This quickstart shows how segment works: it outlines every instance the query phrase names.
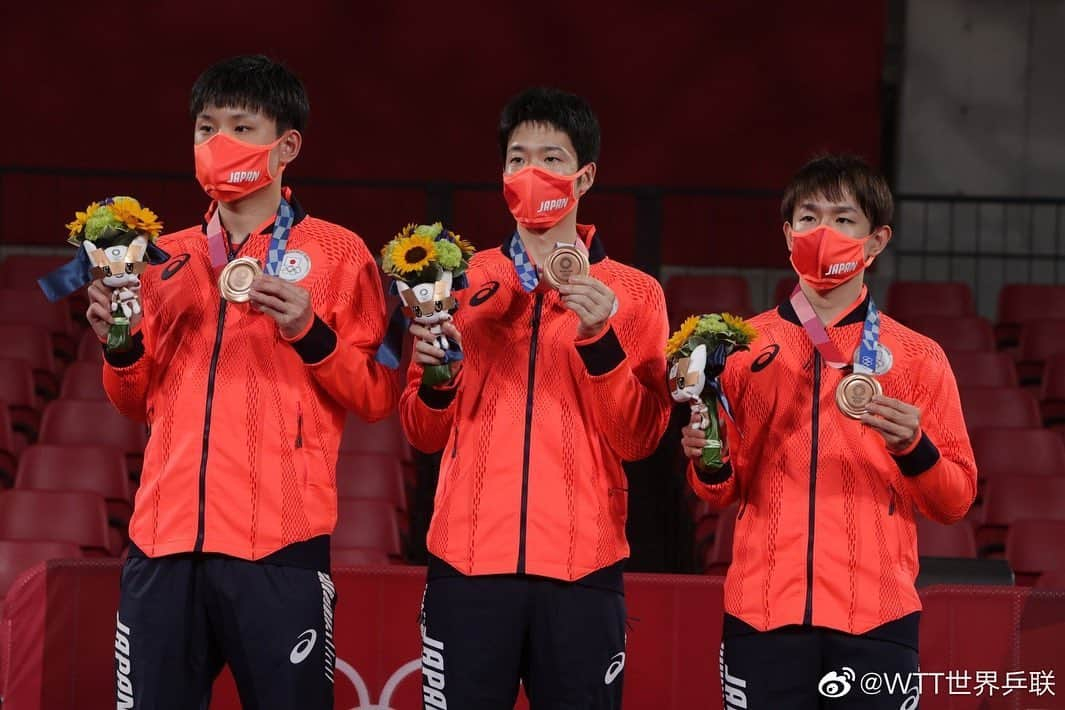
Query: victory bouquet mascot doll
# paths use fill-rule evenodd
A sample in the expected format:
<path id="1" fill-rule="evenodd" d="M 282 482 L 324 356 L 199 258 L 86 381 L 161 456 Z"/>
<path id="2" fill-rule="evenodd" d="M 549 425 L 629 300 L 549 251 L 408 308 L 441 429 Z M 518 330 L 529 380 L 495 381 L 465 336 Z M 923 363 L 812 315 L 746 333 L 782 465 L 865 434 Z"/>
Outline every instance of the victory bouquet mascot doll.
<path id="1" fill-rule="evenodd" d="M 669 380 L 672 397 L 678 403 L 689 403 L 693 412 L 701 416 L 701 420 L 692 426 L 707 431 L 707 443 L 702 455 L 702 463 L 709 470 L 718 470 L 725 464 L 724 444 L 718 410 L 719 402 L 726 415 L 730 415 L 730 406 L 720 386 L 719 377 L 724 369 L 726 358 L 734 352 L 746 349 L 757 335 L 756 331 L 741 318 L 725 313 L 689 317 L 667 342 L 666 355 L 669 362 Z"/>
<path id="2" fill-rule="evenodd" d="M 450 321 L 459 304 L 452 292 L 467 287 L 466 273 L 474 248 L 458 235 L 444 228 L 440 222 L 430 225 L 409 225 L 382 249 L 382 270 L 393 278 L 393 292 L 401 298 L 402 315 L 428 328 L 436 337 L 436 345 L 445 352 L 446 362 L 441 365 L 423 368 L 423 382 L 431 386 L 443 384 L 451 379 L 450 363 L 462 360 L 461 348 L 443 334 L 442 323 Z M 405 334 L 408 323 L 402 322 L 402 329 L 390 327 L 390 334 Z M 398 366 L 398 356 L 393 356 L 394 366 Z M 398 352 L 400 348 L 393 345 L 394 352 Z"/>
<path id="3" fill-rule="evenodd" d="M 66 226 L 69 231 L 68 242 L 80 249 L 74 260 L 39 280 L 43 293 L 54 303 L 94 280 L 102 279 L 104 284 L 113 290 L 111 309 L 115 321 L 108 335 L 106 347 L 111 352 L 124 352 L 131 347 L 130 319 L 142 312 L 139 300 L 140 276 L 149 264 L 160 264 L 169 259 L 168 255 L 153 243 L 164 227 L 155 214 L 131 197 L 118 196 L 90 204 L 84 212 L 76 212 L 75 219 Z"/>

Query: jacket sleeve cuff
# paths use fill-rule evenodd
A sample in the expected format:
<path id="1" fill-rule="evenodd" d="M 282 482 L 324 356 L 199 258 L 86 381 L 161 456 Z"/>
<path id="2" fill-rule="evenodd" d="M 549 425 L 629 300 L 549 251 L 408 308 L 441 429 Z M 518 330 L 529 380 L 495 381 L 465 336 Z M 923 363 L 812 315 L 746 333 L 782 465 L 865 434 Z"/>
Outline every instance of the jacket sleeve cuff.
<path id="1" fill-rule="evenodd" d="M 448 408 L 454 400 L 458 390 L 457 386 L 453 386 L 445 388 L 438 388 L 422 384 L 419 388 L 418 393 L 419 399 L 430 409 L 443 411 Z"/>
<path id="2" fill-rule="evenodd" d="M 932 468 L 940 459 L 940 453 L 937 447 L 931 442 L 926 433 L 922 433 L 916 445 L 908 452 L 896 455 L 892 455 L 903 475 L 909 477 L 917 476 Z"/>
<path id="3" fill-rule="evenodd" d="M 132 346 L 128 351 L 122 352 L 111 352 L 107 350 L 106 346 L 102 344 L 105 361 L 113 368 L 124 368 L 129 367 L 136 363 L 145 353 L 145 349 L 143 341 L 143 333 L 137 332 L 132 337 Z"/>
<path id="4" fill-rule="evenodd" d="M 578 341 L 577 350 L 582 359 L 589 374 L 593 376 L 598 376 L 606 374 L 618 367 L 625 359 L 626 355 L 612 327 L 608 327 L 602 334 L 592 341 Z"/>
<path id="5" fill-rule="evenodd" d="M 693 461 L 692 466 L 699 481 L 707 485 L 718 485 L 726 482 L 732 476 L 733 471 L 731 462 L 725 462 L 721 468 L 715 471 L 710 471 L 705 469 L 697 463 Z"/>
<path id="6" fill-rule="evenodd" d="M 329 326 L 316 315 L 310 327 L 302 337 L 289 341 L 306 364 L 316 364 L 322 362 L 334 352 L 337 346 L 337 335 Z"/>

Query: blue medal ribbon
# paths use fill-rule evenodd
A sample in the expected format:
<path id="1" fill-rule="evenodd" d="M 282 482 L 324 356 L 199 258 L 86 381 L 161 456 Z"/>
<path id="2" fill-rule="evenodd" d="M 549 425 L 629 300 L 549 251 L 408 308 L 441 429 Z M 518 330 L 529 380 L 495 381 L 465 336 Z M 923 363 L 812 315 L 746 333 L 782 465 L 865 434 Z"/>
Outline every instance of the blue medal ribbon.
<path id="1" fill-rule="evenodd" d="M 855 373 L 872 375 L 876 372 L 878 356 L 878 344 L 880 332 L 880 313 L 871 297 L 869 298 L 868 311 L 863 326 L 861 342 L 853 364 L 853 369 Z"/>

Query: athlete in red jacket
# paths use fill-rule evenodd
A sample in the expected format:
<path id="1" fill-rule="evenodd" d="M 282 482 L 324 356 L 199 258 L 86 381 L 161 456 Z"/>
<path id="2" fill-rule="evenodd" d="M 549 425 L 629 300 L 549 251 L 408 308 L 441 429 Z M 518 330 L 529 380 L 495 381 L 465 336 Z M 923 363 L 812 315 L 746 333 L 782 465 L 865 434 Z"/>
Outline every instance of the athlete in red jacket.
<path id="1" fill-rule="evenodd" d="M 444 450 L 429 540 L 430 563 L 424 605 L 423 652 L 425 708 L 511 709 L 521 680 L 534 708 L 620 708 L 625 628 L 621 565 L 630 552 L 625 538 L 626 478 L 620 462 L 650 455 L 665 429 L 669 407 L 663 351 L 667 328 L 663 294 L 654 278 L 609 259 L 595 228 L 576 224 L 577 200 L 593 186 L 599 143 L 598 122 L 583 99 L 554 90 L 534 89 L 517 96 L 503 111 L 499 135 L 505 163 L 504 192 L 516 222 L 516 232 L 500 247 L 479 252 L 470 265 L 468 295 L 446 332 L 462 345 L 465 356 L 449 387 L 420 386 L 421 366 L 440 363 L 443 355 L 426 329 L 415 326 L 416 353 L 401 404 L 402 422 L 413 445 L 426 452 Z M 589 274 L 552 289 L 541 269 L 559 244 L 579 251 L 590 262 Z"/>
<path id="2" fill-rule="evenodd" d="M 953 375 L 940 346 L 879 313 L 863 282 L 864 269 L 883 251 L 891 237 L 892 198 L 885 181 L 858 158 L 831 155 L 809 163 L 795 176 L 783 199 L 784 233 L 801 286 L 789 301 L 751 321 L 760 334 L 749 350 L 730 357 L 721 381 L 736 420 L 727 428 L 732 460 L 719 471 L 703 470 L 698 462 L 705 439 L 702 431 L 686 427 L 682 447 L 691 460 L 688 476 L 697 494 L 718 506 L 738 502 L 733 559 L 726 578 L 722 676 L 726 708 L 816 708 L 832 699 L 830 707 L 881 708 L 915 707 L 916 676 L 902 692 L 864 695 L 860 680 L 865 673 L 916 674 L 920 602 L 914 585 L 918 570 L 915 514 L 949 524 L 964 517 L 976 494 L 976 471 Z"/>
<path id="3" fill-rule="evenodd" d="M 107 353 L 103 380 L 110 399 L 125 415 L 147 422 L 151 431 L 130 531 L 132 547 L 123 571 L 117 646 L 118 708 L 199 708 L 224 662 L 229 662 L 245 706 L 331 709 L 334 655 L 331 635 L 334 593 L 329 574 L 329 537 L 336 523 L 336 458 L 347 410 L 369 420 L 382 418 L 394 407 L 398 394 L 395 376 L 373 358 L 384 331 L 383 296 L 377 266 L 360 238 L 343 228 L 309 217 L 281 183 L 282 170 L 298 156 L 308 109 L 301 83 L 287 69 L 262 57 L 239 57 L 209 68 L 192 88 L 196 173 L 213 202 L 203 224 L 160 239 L 172 260 L 142 276 L 143 315 L 130 353 Z M 90 288 L 89 321 L 102 339 L 110 322 L 108 291 L 99 281 Z M 238 280 L 219 290 L 236 259 L 253 259 L 268 270 L 244 290 Z"/>

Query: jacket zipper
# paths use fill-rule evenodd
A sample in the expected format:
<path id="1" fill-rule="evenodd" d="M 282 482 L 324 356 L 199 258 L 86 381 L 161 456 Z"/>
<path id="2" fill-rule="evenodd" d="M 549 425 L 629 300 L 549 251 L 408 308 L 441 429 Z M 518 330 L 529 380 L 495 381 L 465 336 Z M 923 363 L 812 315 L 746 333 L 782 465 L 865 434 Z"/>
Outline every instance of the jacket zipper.
<path id="1" fill-rule="evenodd" d="M 895 490 L 893 486 L 889 484 L 889 492 L 890 498 L 889 502 L 888 515 L 893 516 L 896 510 L 896 494 Z"/>
<path id="2" fill-rule="evenodd" d="M 199 498 L 197 535 L 194 548 L 194 552 L 202 552 L 205 532 L 205 511 L 206 479 L 213 399 L 217 367 L 222 341 L 222 336 L 226 313 L 227 302 L 223 297 L 220 302 L 215 342 L 212 353 L 207 384 L 206 403 L 202 449 L 199 477 Z"/>
<path id="3" fill-rule="evenodd" d="M 819 352 L 815 350 L 813 363 L 814 371 L 812 417 L 812 438 L 811 445 L 809 501 L 807 560 L 807 587 L 803 625 L 812 625 L 814 573 L 814 546 L 817 460 L 818 456 L 819 422 L 819 411 L 821 380 L 821 357 Z"/>
<path id="4" fill-rule="evenodd" d="M 217 366 L 220 354 L 224 326 L 228 303 L 225 298 L 220 298 L 216 336 L 209 368 L 206 396 L 205 414 L 200 469 L 199 474 L 198 505 L 197 535 L 194 546 L 194 552 L 202 552 L 205 533 L 205 516 L 206 476 L 208 459 L 212 410 Z M 227 261 L 233 261 L 240 249 L 241 244 L 234 248 L 227 234 Z"/>
<path id="5" fill-rule="evenodd" d="M 531 437 L 536 361 L 539 329 L 541 320 L 543 301 L 543 293 L 536 293 L 534 307 L 531 323 L 532 333 L 531 332 L 525 420 L 520 521 L 520 531 L 517 568 L 517 574 L 526 574 L 526 547 L 528 512 L 528 496 L 531 442 Z"/>
<path id="6" fill-rule="evenodd" d="M 298 449 L 302 448 L 303 444 L 303 438 L 302 434 L 303 426 L 303 419 L 302 406 L 300 402 L 297 402 L 297 433 L 295 441 L 295 448 Z"/>

